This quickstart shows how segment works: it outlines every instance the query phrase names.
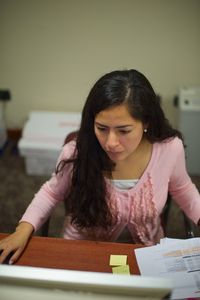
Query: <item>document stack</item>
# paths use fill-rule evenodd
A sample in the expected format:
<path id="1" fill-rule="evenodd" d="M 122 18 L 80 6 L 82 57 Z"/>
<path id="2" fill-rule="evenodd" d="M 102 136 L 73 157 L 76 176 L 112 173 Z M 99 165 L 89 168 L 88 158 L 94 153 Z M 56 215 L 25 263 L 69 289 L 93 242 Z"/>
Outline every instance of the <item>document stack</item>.
<path id="1" fill-rule="evenodd" d="M 56 163 L 61 150 L 65 139 L 67 135 L 73 131 L 78 130 L 80 123 L 81 117 L 81 113 L 75 112 L 60 112 L 34 111 L 29 114 L 28 119 L 23 129 L 22 136 L 19 142 L 18 146 L 20 154 L 25 157 L 26 170 L 27 174 L 32 175 L 50 175 L 55 169 Z"/>
<path id="2" fill-rule="evenodd" d="M 191 299 L 195 298 L 200 299 L 200 238 L 194 238 L 183 240 L 166 238 L 161 240 L 160 244 L 150 247 L 135 249 L 136 256 L 141 275 L 147 276 L 151 276 L 167 278 L 172 280 L 173 286 L 173 291 L 170 299 Z"/>

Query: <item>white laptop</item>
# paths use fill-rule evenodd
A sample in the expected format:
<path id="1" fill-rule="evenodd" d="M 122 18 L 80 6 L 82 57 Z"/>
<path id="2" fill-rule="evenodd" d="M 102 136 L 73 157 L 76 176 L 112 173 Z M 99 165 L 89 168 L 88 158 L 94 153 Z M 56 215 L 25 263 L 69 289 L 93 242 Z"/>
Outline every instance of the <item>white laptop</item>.
<path id="1" fill-rule="evenodd" d="M 0 265 L 0 299 L 5 300 L 19 300 L 23 299 L 32 300 L 69 300 L 67 299 L 74 300 L 105 300 L 156 299 L 169 299 L 169 296 L 172 290 L 172 284 L 170 280 L 162 278 L 157 278 L 145 277 L 137 275 L 122 275 L 107 273 L 65 270 L 59 269 L 40 268 L 21 266 Z"/>

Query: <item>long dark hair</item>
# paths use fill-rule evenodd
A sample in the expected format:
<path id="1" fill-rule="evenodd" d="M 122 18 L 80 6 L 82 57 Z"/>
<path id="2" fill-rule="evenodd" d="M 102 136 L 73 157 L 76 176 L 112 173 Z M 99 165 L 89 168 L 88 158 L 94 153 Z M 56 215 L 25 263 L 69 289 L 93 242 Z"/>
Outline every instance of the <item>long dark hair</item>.
<path id="1" fill-rule="evenodd" d="M 100 226 L 106 228 L 112 223 L 112 218 L 108 202 L 109 196 L 106 189 L 104 174 L 111 177 L 111 175 L 114 165 L 107 155 L 101 147 L 95 135 L 94 128 L 94 121 L 97 114 L 101 111 L 110 107 L 126 103 L 132 117 L 140 121 L 144 124 L 148 124 L 148 131 L 144 134 L 151 143 L 164 141 L 168 138 L 177 136 L 183 139 L 180 132 L 172 128 L 165 116 L 160 104 L 159 100 L 150 83 L 144 75 L 136 70 L 132 69 L 130 70 L 124 70 L 114 71 L 104 75 L 93 86 L 88 96 L 82 112 L 82 118 L 79 130 L 76 137 L 76 157 L 70 160 L 61 162 L 57 169 L 58 173 L 66 163 L 73 163 L 73 169 L 71 186 L 71 190 L 67 194 L 65 203 L 66 213 L 72 217 L 72 222 L 82 228 Z"/>

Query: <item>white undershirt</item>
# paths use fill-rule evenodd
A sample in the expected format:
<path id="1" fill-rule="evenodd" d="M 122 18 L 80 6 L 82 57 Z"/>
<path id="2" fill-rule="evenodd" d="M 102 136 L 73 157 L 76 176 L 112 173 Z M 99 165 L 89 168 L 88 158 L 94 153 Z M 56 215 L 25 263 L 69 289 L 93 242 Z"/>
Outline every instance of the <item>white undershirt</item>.
<path id="1" fill-rule="evenodd" d="M 138 181 L 138 179 L 134 179 L 122 180 L 118 180 L 114 179 L 113 181 L 112 179 L 112 183 L 115 184 L 113 185 L 119 189 L 123 190 L 127 190 L 130 189 L 136 185 Z"/>

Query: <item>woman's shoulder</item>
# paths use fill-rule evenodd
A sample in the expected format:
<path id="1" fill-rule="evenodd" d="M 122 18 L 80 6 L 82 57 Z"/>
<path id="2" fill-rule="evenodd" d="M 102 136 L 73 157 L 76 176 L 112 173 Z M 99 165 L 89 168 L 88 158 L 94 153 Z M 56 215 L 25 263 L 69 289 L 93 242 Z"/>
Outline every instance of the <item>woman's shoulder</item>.
<path id="1" fill-rule="evenodd" d="M 180 138 L 176 136 L 176 137 L 167 138 L 161 142 L 155 143 L 156 149 L 164 154 L 165 153 L 173 154 L 173 155 L 177 154 L 178 155 L 182 152 L 184 151 L 184 147 L 183 142 Z"/>
<path id="2" fill-rule="evenodd" d="M 64 145 L 61 152 L 60 156 L 60 160 L 65 159 L 63 160 L 73 158 L 75 153 L 76 147 L 76 142 L 77 141 L 73 140 L 69 142 Z"/>
<path id="3" fill-rule="evenodd" d="M 183 144 L 183 142 L 179 137 L 175 136 L 176 137 L 171 137 L 166 139 L 161 142 L 158 143 L 158 146 L 161 147 L 165 147 L 167 146 L 174 149 L 180 149 L 184 147 Z"/>

